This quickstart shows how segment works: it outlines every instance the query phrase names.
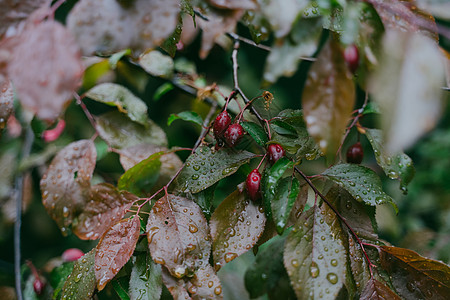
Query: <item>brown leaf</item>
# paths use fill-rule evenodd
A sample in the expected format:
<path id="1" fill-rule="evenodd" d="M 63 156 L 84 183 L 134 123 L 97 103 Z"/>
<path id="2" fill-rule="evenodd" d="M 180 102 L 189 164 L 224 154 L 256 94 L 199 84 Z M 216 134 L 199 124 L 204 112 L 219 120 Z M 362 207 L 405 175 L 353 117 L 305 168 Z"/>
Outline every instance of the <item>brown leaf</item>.
<path id="1" fill-rule="evenodd" d="M 248 199 L 246 192 L 241 191 L 238 189 L 231 194 L 217 207 L 212 216 L 210 221 L 211 235 L 213 239 L 213 255 L 216 270 L 225 264 L 251 249 L 256 243 L 263 233 L 266 219 L 262 206 L 258 206 Z"/>
<path id="2" fill-rule="evenodd" d="M 90 193 L 90 200 L 85 206 L 84 210 L 77 219 L 77 222 L 74 222 L 73 231 L 80 239 L 87 240 L 94 240 L 99 238 L 113 225 L 121 220 L 127 211 L 138 198 L 134 195 L 125 191 L 118 191 L 117 188 L 110 184 L 106 183 L 102 183 L 91 187 Z"/>
<path id="3" fill-rule="evenodd" d="M 204 267 L 200 268 L 193 277 L 187 285 L 188 286 L 188 290 L 194 300 L 207 299 L 223 299 L 222 287 L 219 278 L 210 264 L 209 264 Z"/>
<path id="4" fill-rule="evenodd" d="M 257 8 L 257 5 L 255 0 L 209 0 L 210 4 L 214 6 L 224 9 L 236 9 L 253 10 Z"/>
<path id="5" fill-rule="evenodd" d="M 302 103 L 305 120 L 309 134 L 314 138 L 322 150 L 329 157 L 333 157 L 341 142 L 345 130 L 355 103 L 355 89 L 352 77 L 344 61 L 339 45 L 334 41 L 329 41 L 322 49 L 317 59 L 314 63 L 309 71 L 302 97 Z"/>
<path id="6" fill-rule="evenodd" d="M 147 233 L 151 255 L 154 261 L 165 266 L 174 277 L 181 278 L 189 274 L 193 274 L 195 270 L 208 264 L 211 244 L 207 222 L 200 208 L 196 203 L 185 198 L 172 195 L 164 196 L 155 203 L 150 213 L 147 226 Z"/>
<path id="7" fill-rule="evenodd" d="M 380 17 L 385 27 L 391 29 L 395 29 L 414 33 L 419 32 L 432 38 L 436 41 L 438 41 L 437 27 L 433 16 L 426 12 L 418 8 L 414 0 L 389 1 L 381 0 L 369 0 L 368 2 L 372 4 Z"/>
<path id="8" fill-rule="evenodd" d="M 138 0 L 126 3 L 113 0 L 83 0 L 78 2 L 68 15 L 67 22 L 69 30 L 73 32 L 80 45 L 81 45 L 83 54 L 89 55 L 96 52 L 109 53 L 113 53 L 128 48 L 136 49 L 140 51 L 160 45 L 175 29 L 178 19 L 180 8 L 178 0 Z"/>
<path id="9" fill-rule="evenodd" d="M 40 186 L 42 194 L 43 203 L 50 216 L 55 220 L 62 231 L 65 234 L 74 217 L 82 210 L 89 197 L 90 181 L 95 167 L 96 157 L 96 152 L 94 143 L 90 140 L 81 140 L 72 143 L 61 150 L 55 157 L 46 172 L 41 179 Z"/>
<path id="10" fill-rule="evenodd" d="M 13 34 L 17 29 L 21 22 L 26 20 L 30 14 L 39 8 L 44 6 L 50 4 L 50 0 L 36 0 L 20 1 L 0 0 L 0 39 L 6 32 L 9 35 Z"/>
<path id="11" fill-rule="evenodd" d="M 381 300 L 384 299 L 401 300 L 401 298 L 385 285 L 379 281 L 373 278 L 371 278 L 368 282 L 363 291 L 360 298 L 361 299 Z"/>
<path id="12" fill-rule="evenodd" d="M 450 267 L 441 262 L 425 258 L 421 256 L 412 250 L 395 247 L 386 246 L 377 247 L 380 253 L 381 263 L 383 267 L 390 275 L 394 287 L 399 295 L 405 298 L 412 299 L 422 298 L 427 299 L 447 299 L 450 294 Z"/>
<path id="13" fill-rule="evenodd" d="M 163 267 L 162 270 L 162 280 L 164 284 L 174 299 L 175 300 L 188 300 L 192 299 L 189 294 L 185 286 L 185 283 L 183 279 L 180 279 L 173 277 L 167 269 Z"/>
<path id="14" fill-rule="evenodd" d="M 97 250 L 95 258 L 95 277 L 97 281 L 97 286 L 99 291 L 103 289 L 108 282 L 114 277 L 130 258 L 134 250 L 139 237 L 140 227 L 140 221 L 138 216 L 122 220 L 115 225 L 108 231 L 104 235 L 97 246 Z"/>
<path id="15" fill-rule="evenodd" d="M 8 74 L 18 92 L 21 103 L 36 114 L 40 118 L 46 120 L 53 120 L 59 116 L 71 98 L 74 91 L 79 85 L 83 72 L 79 48 L 69 32 L 60 23 L 53 21 L 46 21 L 36 25 L 27 27 L 19 36 L 15 37 L 17 43 L 11 51 L 11 57 L 7 67 Z"/>
<path id="16" fill-rule="evenodd" d="M 14 109 L 13 105 L 14 97 L 13 87 L 10 80 L 6 78 L 1 79 L 4 77 L 0 75 L 0 130 L 4 128 L 7 121 L 10 115 L 13 111 Z"/>

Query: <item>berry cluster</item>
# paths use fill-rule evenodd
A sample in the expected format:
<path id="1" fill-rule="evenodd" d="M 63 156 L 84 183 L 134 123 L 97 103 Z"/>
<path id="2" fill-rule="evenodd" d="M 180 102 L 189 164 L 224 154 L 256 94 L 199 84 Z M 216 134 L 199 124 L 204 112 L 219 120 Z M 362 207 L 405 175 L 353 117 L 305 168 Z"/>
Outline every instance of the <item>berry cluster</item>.
<path id="1" fill-rule="evenodd" d="M 229 114 L 225 110 L 219 114 L 216 118 L 213 125 L 213 132 L 215 137 L 219 142 L 223 142 L 229 147 L 234 147 L 239 141 L 242 137 L 244 133 L 242 126 L 238 123 L 231 124 L 231 118 Z"/>

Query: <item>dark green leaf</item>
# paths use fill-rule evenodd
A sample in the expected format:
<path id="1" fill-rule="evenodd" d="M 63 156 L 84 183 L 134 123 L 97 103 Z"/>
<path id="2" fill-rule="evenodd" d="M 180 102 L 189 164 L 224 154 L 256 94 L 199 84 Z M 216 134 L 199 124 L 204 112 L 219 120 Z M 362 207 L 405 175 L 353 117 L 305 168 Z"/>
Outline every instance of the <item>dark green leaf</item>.
<path id="1" fill-rule="evenodd" d="M 147 107 L 145 103 L 140 99 L 134 95 L 126 88 L 120 85 L 112 83 L 103 83 L 98 85 L 87 91 L 85 95 L 90 98 L 96 101 L 112 106 L 116 106 L 119 111 L 127 115 L 131 120 L 136 122 L 142 125 L 146 126 L 148 122 Z"/>
<path id="2" fill-rule="evenodd" d="M 266 214 L 271 219 L 272 211 L 271 204 L 274 200 L 275 196 L 276 188 L 279 182 L 283 175 L 288 169 L 293 169 L 294 163 L 287 158 L 282 156 L 270 169 L 266 168 L 263 175 L 262 182 L 262 187 L 261 187 L 264 205 L 265 206 Z"/>
<path id="3" fill-rule="evenodd" d="M 165 153 L 161 151 L 151 155 L 151 156 L 144 160 L 140 162 L 125 172 L 120 178 L 117 185 L 119 190 L 126 190 L 134 194 L 139 195 L 144 195 L 150 192 L 153 186 L 157 181 L 159 176 L 161 165 L 160 157 Z"/>
<path id="4" fill-rule="evenodd" d="M 163 96 L 169 92 L 174 89 L 173 83 L 167 82 L 158 87 L 154 93 L 153 98 L 154 101 L 156 101 L 160 100 Z"/>
<path id="5" fill-rule="evenodd" d="M 141 144 L 151 144 L 163 146 L 167 146 L 167 140 L 165 132 L 157 125 L 153 121 L 148 120 L 145 126 L 139 124 L 131 121 L 124 115 L 117 111 L 112 111 L 95 118 L 96 120 L 96 129 L 102 139 L 104 139 L 111 147 L 118 148 L 122 148 L 129 147 Z"/>
<path id="6" fill-rule="evenodd" d="M 199 113 L 189 111 L 185 111 L 177 114 L 171 114 L 168 119 L 167 124 L 168 125 L 170 126 L 172 122 L 178 119 L 180 119 L 186 121 L 192 122 L 201 126 L 202 126 L 203 122 L 203 120 L 200 115 L 197 114 Z"/>
<path id="7" fill-rule="evenodd" d="M 165 78 L 171 78 L 173 75 L 174 67 L 174 63 L 171 57 L 163 54 L 160 51 L 152 50 L 148 52 L 141 55 L 139 59 L 139 63 L 144 70 L 150 74 L 154 76 Z"/>
<path id="8" fill-rule="evenodd" d="M 242 122 L 239 124 L 241 124 L 245 131 L 246 132 L 254 139 L 257 144 L 263 147 L 265 147 L 265 146 L 268 141 L 267 135 L 263 128 L 259 125 L 255 123 L 251 122 Z"/>
<path id="9" fill-rule="evenodd" d="M 334 299 L 338 294 L 345 281 L 346 267 L 346 252 L 341 239 L 342 235 L 340 224 L 335 214 L 324 204 L 321 208 L 314 206 L 302 215 L 288 236 L 285 244 L 284 257 L 284 264 L 291 280 L 291 283 L 298 299 L 318 299 L 320 296 Z"/>
<path id="10" fill-rule="evenodd" d="M 177 49 L 177 45 L 180 40 L 182 31 L 183 23 L 183 19 L 181 15 L 180 15 L 178 19 L 178 22 L 175 29 L 169 37 L 162 43 L 160 47 L 164 50 L 172 57 L 174 57 L 176 53 Z"/>
<path id="11" fill-rule="evenodd" d="M 377 129 L 365 129 L 366 135 L 371 144 L 372 145 L 377 162 L 382 168 L 387 176 L 392 179 L 400 179 L 400 187 L 405 193 L 407 190 L 407 186 L 413 178 L 415 173 L 415 169 L 412 162 L 411 158 L 402 152 L 397 154 L 391 155 L 385 150 L 382 131 Z"/>
<path id="12" fill-rule="evenodd" d="M 72 272 L 67 279 L 62 290 L 61 299 L 72 299 L 87 300 L 91 299 L 95 289 L 96 283 L 95 272 L 94 268 L 96 252 L 96 248 L 93 249 L 80 258 L 78 260 L 75 264 Z"/>
<path id="13" fill-rule="evenodd" d="M 297 136 L 297 132 L 295 128 L 287 123 L 280 120 L 276 120 L 276 119 L 270 122 L 271 126 L 272 124 L 271 129 L 272 129 L 277 133 L 281 135 L 286 135 L 291 137 L 295 137 Z"/>
<path id="14" fill-rule="evenodd" d="M 363 112 L 362 112 L 364 115 L 369 114 L 379 114 L 381 113 L 379 105 L 378 106 L 377 102 L 369 102 L 364 108 Z"/>
<path id="15" fill-rule="evenodd" d="M 222 179 L 236 172 L 239 167 L 249 161 L 255 154 L 245 151 L 236 151 L 232 149 L 223 148 L 217 151 L 212 150 L 206 146 L 201 146 L 196 150 L 194 154 L 190 155 L 187 160 L 184 168 L 176 180 L 178 188 L 183 191 L 189 191 L 192 193 L 198 193 Z"/>
<path id="16" fill-rule="evenodd" d="M 119 278 L 116 278 L 111 281 L 114 289 L 118 295 L 121 300 L 130 300 L 130 298 L 128 294 L 128 284 L 127 279 L 129 278 L 123 277 Z"/>
<path id="17" fill-rule="evenodd" d="M 293 206 L 300 192 L 300 183 L 296 177 L 287 177 L 280 180 L 277 184 L 275 190 L 275 195 L 271 202 L 271 207 L 272 215 L 278 234 L 282 234 L 287 224 Z"/>
<path id="18" fill-rule="evenodd" d="M 375 172 L 368 168 L 360 165 L 352 164 L 338 164 L 324 171 L 322 175 L 333 181 L 348 191 L 357 201 L 365 203 L 372 206 L 388 203 L 392 204 L 396 211 L 398 211 L 398 209 L 391 197 L 384 193 L 382 189 L 380 177 Z"/>
<path id="19" fill-rule="evenodd" d="M 379 281 L 373 278 L 371 278 L 368 282 L 366 286 L 361 294 L 361 299 L 384 299 L 401 300 L 401 298 L 393 291 L 385 285 Z"/>
<path id="20" fill-rule="evenodd" d="M 212 211 L 212 202 L 214 199 L 214 195 L 216 187 L 218 183 L 215 184 L 195 194 L 192 194 L 191 197 L 200 207 L 203 213 L 207 219 L 208 220 L 210 219 Z"/>
<path id="21" fill-rule="evenodd" d="M 129 293 L 131 299 L 139 299 L 143 300 L 146 299 L 150 300 L 155 299 L 159 299 L 162 291 L 162 287 L 161 266 L 154 263 L 148 253 L 143 253 L 145 254 L 140 254 L 135 257 L 132 257 L 132 261 L 133 267 L 131 273 L 129 287 Z"/>
<path id="22" fill-rule="evenodd" d="M 50 283 L 54 290 L 53 295 L 53 299 L 60 299 L 59 295 L 68 277 L 72 272 L 74 268 L 74 262 L 67 262 L 53 269 L 51 273 L 50 274 Z"/>
<path id="23" fill-rule="evenodd" d="M 250 250 L 261 236 L 263 232 L 266 219 L 264 215 L 262 207 L 256 205 L 247 197 L 247 193 L 238 189 L 231 194 L 217 207 L 212 216 L 210 222 L 211 234 L 213 241 L 213 255 L 216 271 L 225 264 L 231 261 L 242 254 Z"/>

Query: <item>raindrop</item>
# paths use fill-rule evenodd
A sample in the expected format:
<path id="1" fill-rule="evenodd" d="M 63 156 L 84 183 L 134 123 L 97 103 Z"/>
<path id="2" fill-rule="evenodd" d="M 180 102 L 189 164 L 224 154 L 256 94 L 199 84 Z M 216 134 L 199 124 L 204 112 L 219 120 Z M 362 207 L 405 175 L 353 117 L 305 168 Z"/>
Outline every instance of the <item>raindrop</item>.
<path id="1" fill-rule="evenodd" d="M 198 229 L 195 225 L 191 224 L 189 224 L 189 230 L 191 233 L 195 233 L 199 230 Z"/>
<path id="2" fill-rule="evenodd" d="M 213 281 L 209 281 L 208 284 L 209 289 L 210 288 L 214 285 Z"/>
<path id="3" fill-rule="evenodd" d="M 311 277 L 316 278 L 319 276 L 320 271 L 317 264 L 318 263 L 312 262 L 309 270 Z"/>
<path id="4" fill-rule="evenodd" d="M 336 259 L 332 259 L 331 261 L 331 265 L 335 267 L 338 265 L 338 261 Z"/>
<path id="5" fill-rule="evenodd" d="M 152 243 L 152 240 L 155 234 L 159 232 L 159 227 L 152 227 L 147 233 L 148 238 L 148 242 L 151 243 Z"/>
<path id="6" fill-rule="evenodd" d="M 394 171 L 390 171 L 389 173 L 388 171 L 388 177 L 391 179 L 396 179 L 398 178 L 398 174 Z"/>
<path id="7" fill-rule="evenodd" d="M 186 250 L 190 252 L 191 251 L 195 250 L 196 249 L 196 245 L 192 244 L 188 244 L 186 248 Z"/>
<path id="8" fill-rule="evenodd" d="M 296 268 L 300 267 L 299 266 L 299 263 L 297 259 L 293 259 L 291 262 L 291 265 Z"/>
<path id="9" fill-rule="evenodd" d="M 237 255 L 238 254 L 229 252 L 225 254 L 224 257 L 226 263 L 228 263 L 237 257 Z"/>
<path id="10" fill-rule="evenodd" d="M 194 168 L 193 169 L 196 171 L 198 171 L 200 168 L 200 166 L 196 165 L 192 167 Z"/>
<path id="11" fill-rule="evenodd" d="M 214 289 L 214 293 L 217 295 L 220 295 L 222 293 L 222 289 L 221 286 L 219 286 Z"/>
<path id="12" fill-rule="evenodd" d="M 336 274 L 334 273 L 328 273 L 326 277 L 329 282 L 333 284 L 336 284 L 338 282 L 338 278 Z"/>
<path id="13" fill-rule="evenodd" d="M 194 174 L 191 176 L 192 180 L 196 180 L 200 177 L 199 176 L 198 174 Z"/>

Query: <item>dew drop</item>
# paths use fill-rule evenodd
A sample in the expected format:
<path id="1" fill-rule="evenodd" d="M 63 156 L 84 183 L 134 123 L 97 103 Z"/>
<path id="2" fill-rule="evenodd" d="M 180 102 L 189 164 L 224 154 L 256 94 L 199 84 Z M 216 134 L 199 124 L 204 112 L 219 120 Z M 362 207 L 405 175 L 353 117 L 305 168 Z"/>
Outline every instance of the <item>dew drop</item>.
<path id="1" fill-rule="evenodd" d="M 300 267 L 299 266 L 299 263 L 297 259 L 293 259 L 291 262 L 291 265 L 296 268 Z"/>
<path id="2" fill-rule="evenodd" d="M 191 233 L 195 233 L 199 230 L 198 229 L 195 225 L 191 224 L 189 224 L 189 230 Z"/>
<path id="3" fill-rule="evenodd" d="M 209 281 L 208 284 L 209 289 L 210 288 L 214 285 L 213 281 Z"/>
<path id="4" fill-rule="evenodd" d="M 326 277 L 329 282 L 333 284 L 336 284 L 338 281 L 338 276 L 334 273 L 328 273 Z"/>
<path id="5" fill-rule="evenodd" d="M 220 295 L 222 293 L 222 289 L 221 286 L 219 286 L 214 289 L 214 293 L 217 295 Z"/>
<path id="6" fill-rule="evenodd" d="M 196 249 L 196 245 L 192 244 L 188 244 L 186 247 L 186 250 L 190 252 L 190 251 L 194 251 Z"/>
<path id="7" fill-rule="evenodd" d="M 153 238 L 155 234 L 159 232 L 159 227 L 152 227 L 147 233 L 148 240 L 149 244 L 152 243 Z"/>
<path id="8" fill-rule="evenodd" d="M 237 255 L 238 254 L 229 252 L 225 254 L 224 257 L 225 262 L 228 263 L 237 257 Z"/>
<path id="9" fill-rule="evenodd" d="M 158 257 L 154 259 L 154 262 L 158 264 L 165 264 L 165 260 L 162 258 Z"/>
<path id="10" fill-rule="evenodd" d="M 317 264 L 318 263 L 312 262 L 309 270 L 311 277 L 316 278 L 319 276 L 320 271 Z"/>
<path id="11" fill-rule="evenodd" d="M 192 167 L 194 168 L 193 169 L 196 171 L 198 171 L 200 168 L 200 166 L 196 165 Z"/>
<path id="12" fill-rule="evenodd" d="M 338 265 L 338 261 L 336 259 L 332 259 L 331 261 L 331 265 L 335 267 Z"/>
<path id="13" fill-rule="evenodd" d="M 200 177 L 199 176 L 198 174 L 194 174 L 191 176 L 192 180 L 196 180 Z"/>

